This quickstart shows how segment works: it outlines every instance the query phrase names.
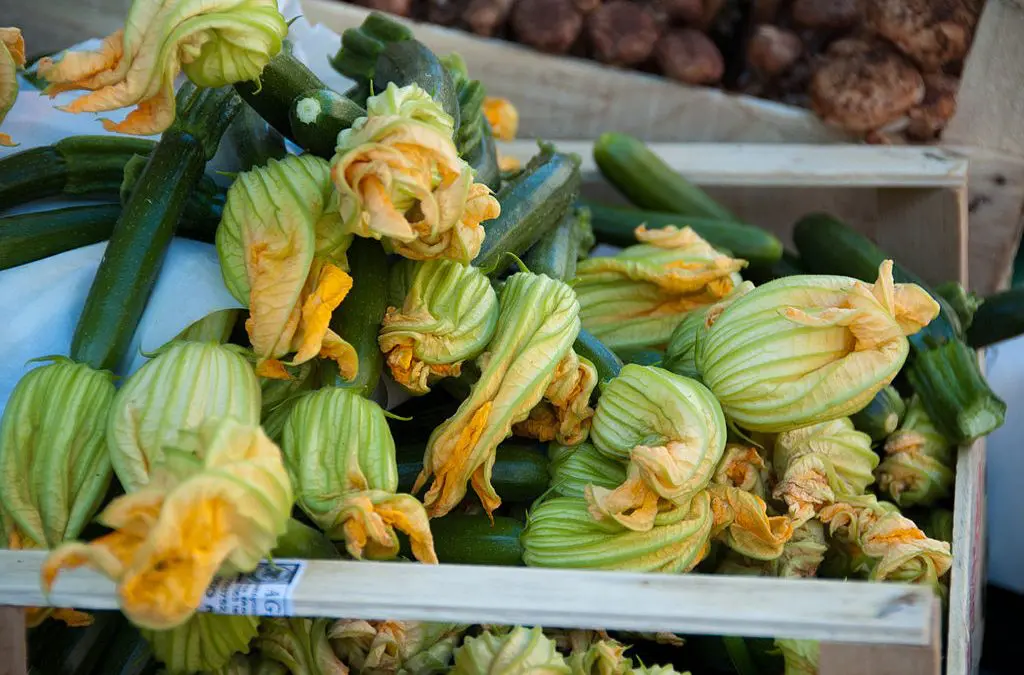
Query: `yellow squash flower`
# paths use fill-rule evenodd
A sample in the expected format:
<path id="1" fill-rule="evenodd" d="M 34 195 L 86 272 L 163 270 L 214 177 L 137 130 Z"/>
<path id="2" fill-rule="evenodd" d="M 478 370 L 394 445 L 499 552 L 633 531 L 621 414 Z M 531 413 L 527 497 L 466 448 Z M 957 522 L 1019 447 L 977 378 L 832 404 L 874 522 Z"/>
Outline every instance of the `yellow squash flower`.
<path id="1" fill-rule="evenodd" d="M 590 405 L 590 398 L 598 382 L 596 367 L 587 359 L 571 350 L 558 365 L 555 376 L 545 393 L 544 398 L 529 414 L 527 419 L 514 425 L 513 429 L 517 435 L 535 439 L 545 442 L 554 440 L 563 445 L 576 445 L 586 440 L 589 433 L 594 410 Z"/>
<path id="2" fill-rule="evenodd" d="M 554 642 L 545 636 L 539 626 L 529 629 L 518 626 L 503 634 L 485 632 L 476 637 L 468 637 L 455 652 L 451 675 L 571 675 L 571 670 L 557 650 Z"/>
<path id="3" fill-rule="evenodd" d="M 320 618 L 273 618 L 263 620 L 255 645 L 263 659 L 275 661 L 286 667 L 288 673 L 307 675 L 348 675 L 349 669 L 333 651 L 328 632 L 332 623 L 332 619 Z"/>
<path id="4" fill-rule="evenodd" d="M 872 284 L 841 276 L 800 275 L 781 278 L 755 288 L 719 311 L 709 310 L 704 331 L 698 336 L 695 362 L 703 380 L 721 404 L 726 415 L 745 429 L 767 432 L 782 432 L 846 416 L 862 409 L 880 389 L 890 383 L 904 363 L 910 348 L 906 336 L 914 334 L 938 315 L 939 306 L 929 294 L 917 285 L 893 283 L 891 260 L 880 265 L 878 281 Z"/>
<path id="5" fill-rule="evenodd" d="M 126 492 L 133 492 L 149 483 L 151 471 L 162 461 L 164 448 L 177 446 L 182 435 L 190 434 L 208 418 L 230 417 L 245 424 L 258 425 L 260 418 L 260 386 L 251 366 L 239 347 L 199 342 L 174 342 L 127 379 L 114 398 L 110 408 L 106 433 L 107 447 L 114 470 Z"/>
<path id="6" fill-rule="evenodd" d="M 715 471 L 712 482 L 719 485 L 738 488 L 764 499 L 768 497 L 767 484 L 770 477 L 769 466 L 757 448 L 749 445 L 731 442 L 726 445 L 724 453 Z"/>
<path id="7" fill-rule="evenodd" d="M 955 446 L 941 434 L 932 422 L 918 397 L 914 397 L 908 406 L 906 416 L 900 428 L 887 438 L 884 445 L 885 458 L 877 469 L 880 490 L 890 496 L 896 504 L 902 507 L 921 505 L 928 506 L 949 495 L 954 482 Z"/>
<path id="8" fill-rule="evenodd" d="M 874 482 L 873 472 L 879 461 L 867 434 L 856 430 L 848 417 L 841 418 L 808 426 L 781 433 L 775 438 L 773 462 L 778 479 L 773 496 L 785 502 L 797 526 L 811 519 L 824 506 L 844 497 L 863 495 L 869 485 Z"/>
<path id="9" fill-rule="evenodd" d="M 823 525 L 817 520 L 810 520 L 795 528 L 791 538 L 785 545 L 781 556 L 774 562 L 776 576 L 783 577 L 809 578 L 817 576 L 818 568 L 822 563 L 828 550 L 828 544 Z"/>
<path id="10" fill-rule="evenodd" d="M 645 531 L 630 529 L 611 519 L 597 521 L 590 514 L 586 500 L 570 497 L 559 497 L 548 499 L 531 509 L 521 540 L 524 549 L 523 560 L 528 566 L 567 568 L 679 573 L 691 571 L 709 553 L 714 520 L 709 493 L 704 489 L 684 505 L 669 505 L 657 513 L 652 527 Z"/>
<path id="11" fill-rule="evenodd" d="M 99 522 L 114 531 L 89 543 L 67 543 L 54 550 L 42 568 L 43 589 L 48 592 L 61 570 L 89 565 L 116 582 L 120 608 L 133 623 L 152 630 L 166 630 L 182 625 L 193 616 L 214 576 L 251 571 L 273 549 L 278 537 L 285 532 L 293 501 L 292 489 L 278 448 L 257 428 L 225 418 L 205 422 L 190 439 L 194 447 L 186 450 L 165 447 L 163 461 L 153 469 L 148 486 L 114 499 L 99 516 Z"/>
<path id="12" fill-rule="evenodd" d="M 411 495 L 397 494 L 398 480 L 395 447 L 383 410 L 375 403 L 346 389 L 331 387 L 306 394 L 296 402 L 289 415 L 282 434 L 282 445 L 289 473 L 295 486 L 298 504 L 330 538 L 345 541 L 348 552 L 354 557 L 394 558 L 400 549 L 396 529 L 409 535 L 414 555 L 423 562 L 437 563 L 426 513 L 421 503 Z"/>
<path id="13" fill-rule="evenodd" d="M 518 132 L 519 116 L 517 109 L 509 100 L 504 98 L 488 96 L 484 98 L 482 107 L 485 118 L 491 126 L 496 139 L 504 141 L 514 140 Z"/>
<path id="14" fill-rule="evenodd" d="M 762 498 L 739 488 L 716 484 L 708 487 L 715 524 L 715 536 L 731 549 L 747 557 L 757 560 L 775 560 L 781 556 L 785 545 L 793 535 L 793 525 L 790 519 L 784 516 L 768 516 L 766 503 Z"/>
<path id="15" fill-rule="evenodd" d="M 460 642 L 467 626 L 455 624 L 408 621 L 386 621 L 340 620 L 331 626 L 328 634 L 337 655 L 354 671 L 363 675 L 442 675 L 450 670 L 453 652 Z"/>
<path id="16" fill-rule="evenodd" d="M 608 456 L 629 463 L 626 481 L 613 490 L 595 486 L 588 487 L 586 494 L 593 516 L 598 519 L 611 518 L 627 528 L 643 531 L 654 526 L 660 499 L 683 505 L 708 485 L 723 454 L 726 441 L 725 421 L 721 409 L 708 390 L 700 383 L 656 367 L 629 364 L 603 389 L 593 421 L 591 439 L 597 449 Z"/>
<path id="17" fill-rule="evenodd" d="M 500 311 L 494 336 L 486 352 L 478 359 L 482 374 L 453 417 L 435 429 L 429 440 L 424 460 L 424 469 L 417 480 L 416 491 L 432 476 L 434 481 L 423 499 L 432 518 L 443 516 L 462 501 L 469 481 L 489 514 L 502 503 L 489 480 L 497 446 L 511 434 L 513 425 L 524 420 L 549 390 L 559 373 L 559 366 L 570 352 L 579 331 L 578 306 L 575 296 L 567 285 L 543 275 L 516 273 L 506 281 L 500 295 Z"/>
<path id="18" fill-rule="evenodd" d="M 843 548 L 850 561 L 851 572 L 865 575 L 873 581 L 898 581 L 938 585 L 939 579 L 947 573 L 951 566 L 951 552 L 949 543 L 928 538 L 914 522 L 902 515 L 894 505 L 878 501 L 872 494 L 860 497 L 852 497 L 825 507 L 819 514 L 820 520 L 828 526 L 833 542 Z"/>
<path id="19" fill-rule="evenodd" d="M 482 222 L 499 216 L 500 207 L 486 185 L 474 183 L 472 168 L 459 157 L 452 137 L 450 117 L 447 125 L 438 122 L 448 117 L 416 84 L 396 89 L 392 83 L 386 92 L 367 100 L 368 115 L 339 134 L 337 151 L 331 166 L 331 175 L 338 192 L 338 208 L 346 229 L 359 236 L 383 239 L 392 251 L 412 260 L 444 258 L 468 264 L 478 253 L 484 237 Z M 377 97 L 387 97 L 382 104 Z"/>
<path id="20" fill-rule="evenodd" d="M 11 27 L 0 27 L 0 125 L 13 106 L 17 98 L 19 89 L 17 77 L 17 70 L 24 66 L 26 61 L 24 40 L 19 29 Z M 0 133 L 0 146 L 10 146 L 15 145 L 10 136 L 4 133 Z"/>
<path id="21" fill-rule="evenodd" d="M 359 363 L 354 348 L 329 329 L 330 316 L 351 289 L 352 279 L 348 274 L 345 254 L 352 237 L 343 231 L 337 212 L 327 208 L 332 189 L 327 162 L 310 154 L 269 161 L 267 165 L 240 174 L 230 188 L 216 237 L 222 272 L 228 290 L 251 311 L 246 327 L 258 359 L 257 374 L 269 378 L 290 379 L 284 365 L 299 365 L 317 356 L 336 360 L 343 378 L 354 378 Z M 287 354 L 295 354 L 290 361 L 282 361 Z"/>
<path id="22" fill-rule="evenodd" d="M 382 322 L 379 343 L 393 378 L 408 391 L 414 394 L 426 394 L 437 379 L 459 376 L 463 362 L 477 357 L 484 350 L 494 334 L 499 310 L 497 297 L 488 278 L 476 268 L 449 260 L 432 260 L 422 262 L 404 261 L 392 267 L 391 302 Z"/>
<path id="23" fill-rule="evenodd" d="M 633 666 L 632 659 L 624 654 L 630 647 L 607 637 L 599 638 L 597 634 L 591 631 L 569 631 L 571 645 L 568 661 L 573 675 L 629 675 Z"/>
<path id="24" fill-rule="evenodd" d="M 57 63 L 47 57 L 39 61 L 38 73 L 51 84 L 47 90 L 51 95 L 70 90 L 90 91 L 62 109 L 71 112 L 106 112 L 130 106 L 137 106 L 121 123 L 103 120 L 104 129 L 121 133 L 146 135 L 159 133 L 168 128 L 175 118 L 174 80 L 182 70 L 196 86 L 214 88 L 239 82 L 257 80 L 270 59 L 280 51 L 288 27 L 274 0 L 134 0 L 123 28 L 107 37 L 96 52 L 68 52 Z"/>
<path id="25" fill-rule="evenodd" d="M 626 465 L 617 459 L 609 457 L 601 453 L 592 444 L 584 442 L 576 446 L 566 446 L 551 442 L 548 447 L 550 483 L 553 494 L 562 496 L 584 498 L 587 485 L 594 485 L 611 490 L 626 480 Z"/>
<path id="26" fill-rule="evenodd" d="M 250 675 L 245 671 L 239 672 L 230 668 L 238 666 L 238 662 L 234 657 L 249 650 L 250 642 L 257 636 L 260 619 L 254 616 L 233 616 L 196 613 L 185 623 L 169 630 L 152 630 L 142 628 L 140 632 L 149 644 L 156 660 L 162 663 L 167 675 L 187 675 L 200 672 L 216 673 L 220 675 Z M 263 675 L 272 674 L 259 671 Z"/>
<path id="27" fill-rule="evenodd" d="M 670 227 L 653 230 L 641 226 L 635 231 L 640 244 L 629 247 L 612 257 L 593 257 L 578 263 L 574 286 L 580 302 L 582 325 L 613 350 L 663 347 L 668 343 L 673 331 L 688 313 L 716 303 L 730 294 L 741 282 L 738 272 L 746 265 L 745 261 L 731 258 L 717 251 L 688 227 L 681 229 Z"/>

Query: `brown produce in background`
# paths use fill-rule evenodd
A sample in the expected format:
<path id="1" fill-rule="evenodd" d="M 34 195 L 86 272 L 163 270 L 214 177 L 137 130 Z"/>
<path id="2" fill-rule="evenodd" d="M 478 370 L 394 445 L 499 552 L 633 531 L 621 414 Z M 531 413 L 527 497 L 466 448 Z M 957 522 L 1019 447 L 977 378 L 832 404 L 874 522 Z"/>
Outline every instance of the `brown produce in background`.
<path id="1" fill-rule="evenodd" d="M 600 6 L 590 13 L 587 18 L 587 33 L 597 59 L 605 63 L 628 66 L 642 63 L 650 57 L 659 36 L 658 25 L 649 11 L 642 5 L 626 0 L 613 0 Z"/>
<path id="2" fill-rule="evenodd" d="M 694 29 L 682 29 L 665 33 L 658 41 L 655 47 L 655 57 L 663 73 L 673 79 L 688 84 L 714 84 L 721 80 L 725 67 L 722 55 L 718 48 L 706 35 Z"/>
<path id="3" fill-rule="evenodd" d="M 517 0 L 512 13 L 512 28 L 518 40 L 543 52 L 554 54 L 562 54 L 567 53 L 580 34 L 583 26 L 583 18 L 572 0 Z"/>

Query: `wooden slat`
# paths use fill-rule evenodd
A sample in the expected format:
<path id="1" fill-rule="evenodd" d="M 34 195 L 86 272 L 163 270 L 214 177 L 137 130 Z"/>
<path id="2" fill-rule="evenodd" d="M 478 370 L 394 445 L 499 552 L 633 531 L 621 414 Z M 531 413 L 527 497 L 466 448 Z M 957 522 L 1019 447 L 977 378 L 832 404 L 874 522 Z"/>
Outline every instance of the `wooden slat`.
<path id="1" fill-rule="evenodd" d="M 0 606 L 0 675 L 26 675 L 27 669 L 27 651 L 25 625 L 25 613 L 23 608 L 12 606 Z"/>
<path id="2" fill-rule="evenodd" d="M 732 186 L 783 187 L 962 187 L 965 182 L 970 161 L 962 153 L 933 148 L 869 146 L 843 146 L 706 143 L 650 143 L 649 147 L 673 168 L 700 185 Z M 552 140 L 560 150 L 577 153 L 582 159 L 581 171 L 587 176 L 599 173 L 592 156 L 592 141 Z M 518 140 L 499 144 L 499 151 L 525 161 L 537 152 L 536 140 Z"/>
<path id="3" fill-rule="evenodd" d="M 936 598 L 936 607 L 933 617 L 932 634 L 933 638 L 931 644 L 922 646 L 876 645 L 823 643 L 821 646 L 819 675 L 940 675 L 942 667 L 941 650 L 941 615 Z"/>
<path id="4" fill-rule="evenodd" d="M 817 640 L 918 645 L 930 644 L 934 596 L 929 588 L 899 584 L 690 575 L 644 574 L 563 570 L 311 560 L 292 597 L 295 616 L 518 624 L 644 631 L 672 631 L 694 634 L 792 637 Z M 48 604 L 39 587 L 40 566 L 47 553 L 39 551 L 0 551 L 0 603 L 37 606 Z M 110 609 L 116 606 L 113 584 L 90 570 L 74 570 L 61 575 L 48 601 L 56 605 L 88 609 Z"/>

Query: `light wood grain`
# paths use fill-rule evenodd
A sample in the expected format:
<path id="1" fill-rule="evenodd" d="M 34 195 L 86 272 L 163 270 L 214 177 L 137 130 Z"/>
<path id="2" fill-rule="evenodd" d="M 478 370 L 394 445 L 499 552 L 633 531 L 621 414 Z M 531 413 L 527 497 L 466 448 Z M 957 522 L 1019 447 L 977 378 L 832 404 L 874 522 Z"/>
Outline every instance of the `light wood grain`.
<path id="1" fill-rule="evenodd" d="M 300 616 L 538 625 L 644 631 L 671 631 L 694 634 L 792 637 L 819 640 L 924 645 L 930 642 L 934 595 L 929 588 L 901 584 L 695 575 L 645 574 L 564 570 L 335 561 L 310 561 L 293 595 L 294 614 Z M 49 599 L 43 597 L 38 581 L 45 551 L 0 551 L 0 603 L 40 606 L 49 603 L 85 609 L 110 609 L 117 606 L 112 582 L 89 570 L 74 570 L 61 575 Z"/>
<path id="2" fill-rule="evenodd" d="M 875 645 L 826 643 L 821 645 L 820 664 L 819 675 L 940 675 L 942 667 L 941 650 L 941 615 L 936 598 L 932 627 L 933 640 L 930 645 L 914 647 L 887 645 Z"/>
<path id="3" fill-rule="evenodd" d="M 0 605 L 0 675 L 27 675 L 27 651 L 25 627 L 25 613 L 22 607 Z"/>

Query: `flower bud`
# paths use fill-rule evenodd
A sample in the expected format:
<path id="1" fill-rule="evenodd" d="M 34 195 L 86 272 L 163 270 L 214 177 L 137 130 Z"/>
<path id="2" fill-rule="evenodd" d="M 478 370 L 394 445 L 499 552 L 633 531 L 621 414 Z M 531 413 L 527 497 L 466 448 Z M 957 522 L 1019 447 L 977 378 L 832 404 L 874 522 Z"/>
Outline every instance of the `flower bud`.
<path id="1" fill-rule="evenodd" d="M 538 626 L 532 629 L 517 627 L 501 636 L 486 631 L 477 637 L 468 637 L 455 653 L 451 675 L 571 675 L 571 670 L 555 647 L 555 643 L 546 637 Z"/>

